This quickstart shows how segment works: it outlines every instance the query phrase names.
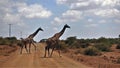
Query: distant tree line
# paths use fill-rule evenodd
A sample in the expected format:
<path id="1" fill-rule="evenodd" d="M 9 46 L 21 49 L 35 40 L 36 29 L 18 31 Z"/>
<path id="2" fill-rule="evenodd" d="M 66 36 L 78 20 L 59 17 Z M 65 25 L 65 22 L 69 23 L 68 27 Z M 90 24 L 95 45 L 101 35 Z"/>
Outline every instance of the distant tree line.
<path id="1" fill-rule="evenodd" d="M 119 38 L 109 38 L 101 37 L 97 39 L 93 38 L 95 39 L 77 39 L 75 35 L 74 37 L 69 37 L 65 40 L 62 41 L 66 42 L 64 43 L 68 45 L 68 47 L 74 48 L 78 48 L 83 47 L 83 48 L 88 46 L 91 45 L 96 45 L 94 44 L 101 45 L 99 44 L 103 45 L 106 45 L 111 46 L 113 44 L 119 44 L 120 43 Z"/>
<path id="2" fill-rule="evenodd" d="M 16 37 L 4 37 L 6 38 L 0 37 L 0 45 L 9 45 L 16 44 L 18 41 Z"/>

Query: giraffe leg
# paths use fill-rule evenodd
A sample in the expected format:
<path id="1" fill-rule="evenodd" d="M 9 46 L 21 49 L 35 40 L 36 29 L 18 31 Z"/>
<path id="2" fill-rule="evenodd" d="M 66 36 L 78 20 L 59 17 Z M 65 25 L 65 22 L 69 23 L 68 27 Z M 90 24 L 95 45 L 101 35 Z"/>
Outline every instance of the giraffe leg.
<path id="1" fill-rule="evenodd" d="M 58 44 L 59 41 L 56 42 L 56 43 L 58 51 L 59 57 L 61 57 L 60 53 L 60 49 L 61 49 L 59 42 Z"/>
<path id="2" fill-rule="evenodd" d="M 29 53 L 31 53 L 30 48 L 31 50 L 31 43 L 29 43 Z"/>
<path id="3" fill-rule="evenodd" d="M 54 47 L 53 46 L 52 51 L 49 57 L 53 57 L 52 56 L 54 50 Z"/>
<path id="4" fill-rule="evenodd" d="M 50 56 L 49 47 L 48 49 L 48 56 Z"/>
<path id="5" fill-rule="evenodd" d="M 58 48 L 59 57 L 63 57 L 59 54 L 61 54 L 61 46 L 58 44 L 59 47 Z"/>
<path id="6" fill-rule="evenodd" d="M 59 44 L 58 49 L 58 51 L 59 57 L 63 57 L 59 54 L 61 53 L 60 46 Z"/>
<path id="7" fill-rule="evenodd" d="M 44 57 L 46 57 L 46 55 L 47 45 L 45 48 L 45 52 Z"/>
<path id="8" fill-rule="evenodd" d="M 32 42 L 33 47 L 34 46 L 36 52 L 37 48 L 36 50 L 36 45 Z"/>
<path id="9" fill-rule="evenodd" d="M 20 54 L 22 54 L 23 45 L 21 45 L 20 48 Z"/>
<path id="10" fill-rule="evenodd" d="M 61 57 L 60 53 L 60 49 L 59 51 L 58 49 L 59 57 Z"/>
<path id="11" fill-rule="evenodd" d="M 25 47 L 26 51 L 28 54 L 28 50 L 26 44 Z"/>

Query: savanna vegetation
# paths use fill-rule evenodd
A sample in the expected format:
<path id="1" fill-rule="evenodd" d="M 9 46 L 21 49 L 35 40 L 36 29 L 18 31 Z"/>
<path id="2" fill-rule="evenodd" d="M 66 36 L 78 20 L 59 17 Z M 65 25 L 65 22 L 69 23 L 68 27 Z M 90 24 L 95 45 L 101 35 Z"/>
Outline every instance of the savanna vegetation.
<path id="1" fill-rule="evenodd" d="M 6 38 L 0 37 L 0 45 L 9 45 L 16 44 L 18 41 L 16 37 L 4 37 Z"/>
<path id="2" fill-rule="evenodd" d="M 9 54 L 17 50 L 17 43 L 19 42 L 16 37 L 4 37 L 6 38 L 0 37 L 0 55 L 8 56 Z"/>
<path id="3" fill-rule="evenodd" d="M 75 36 L 71 37 L 66 38 L 68 39 L 62 40 L 61 40 L 59 44 L 61 45 L 62 53 L 63 51 L 65 55 L 75 60 L 84 64 L 89 65 L 96 68 L 101 67 L 101 68 L 105 66 L 106 66 L 106 68 L 108 68 L 110 66 L 112 67 L 110 68 L 115 67 L 115 68 L 117 67 L 119 68 L 120 60 L 120 54 L 119 56 L 120 49 L 119 51 L 120 47 L 120 38 L 109 38 L 101 37 L 97 39 L 93 38 L 94 39 L 79 39 Z"/>
<path id="4" fill-rule="evenodd" d="M 96 39 L 77 39 L 75 35 L 74 37 L 69 37 L 65 40 L 61 40 L 60 45 L 61 45 L 61 49 L 65 50 L 65 52 L 68 48 L 71 49 L 82 49 L 78 51 L 80 52 L 78 53 L 82 53 L 83 54 L 93 56 L 102 54 L 100 53 L 102 52 L 110 52 L 111 51 L 110 47 L 114 44 L 118 44 L 116 48 L 119 49 L 120 47 L 119 42 L 120 44 L 120 42 L 119 38 L 107 38 L 103 37 Z"/>
<path id="5" fill-rule="evenodd" d="M 61 40 L 59 44 L 61 47 L 62 51 L 67 52 L 69 48 L 70 49 L 77 49 L 79 50 L 74 53 L 79 53 L 92 56 L 99 55 L 102 53 L 100 52 L 110 52 L 111 51 L 110 47 L 114 44 L 117 44 L 116 49 L 120 49 L 120 39 L 118 38 L 109 38 L 101 37 L 97 39 L 93 38 L 95 39 L 77 39 L 77 37 L 76 36 L 70 37 L 69 37 L 65 40 Z M 11 45 L 19 43 L 19 39 L 18 41 L 16 37 L 4 37 L 6 38 L 0 37 L 0 45 Z M 43 40 L 40 41 L 43 42 L 47 39 L 43 39 Z"/>

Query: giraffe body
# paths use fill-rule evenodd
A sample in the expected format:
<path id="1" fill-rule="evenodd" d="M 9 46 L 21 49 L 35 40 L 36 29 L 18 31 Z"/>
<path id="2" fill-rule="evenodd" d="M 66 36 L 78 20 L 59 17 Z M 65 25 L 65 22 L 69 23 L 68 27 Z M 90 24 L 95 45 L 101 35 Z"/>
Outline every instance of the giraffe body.
<path id="1" fill-rule="evenodd" d="M 42 28 L 38 28 L 33 34 L 31 34 L 26 38 L 25 39 L 21 38 L 21 42 L 22 44 L 20 54 L 22 54 L 22 50 L 24 46 L 25 47 L 27 54 L 29 52 L 30 54 L 31 45 L 32 43 L 35 48 L 36 51 L 36 45 L 34 44 L 34 40 L 33 39 L 37 34 L 39 31 L 43 31 L 43 29 Z M 29 50 L 27 50 L 27 45 L 29 45 Z"/>
<path id="2" fill-rule="evenodd" d="M 50 38 L 49 37 L 47 41 L 46 42 L 46 44 L 47 44 L 45 48 L 45 53 L 44 57 L 46 57 L 46 53 L 48 50 L 48 57 L 52 57 L 52 54 L 54 50 L 57 46 L 59 46 L 58 49 L 59 56 L 61 57 L 60 54 L 60 47 L 58 43 L 59 43 L 59 39 L 63 34 L 64 33 L 66 28 L 70 28 L 70 25 L 69 27 L 66 23 L 66 25 L 64 25 L 63 29 L 59 32 L 55 34 L 55 35 Z M 52 51 L 50 54 L 49 50 L 51 47 Z"/>

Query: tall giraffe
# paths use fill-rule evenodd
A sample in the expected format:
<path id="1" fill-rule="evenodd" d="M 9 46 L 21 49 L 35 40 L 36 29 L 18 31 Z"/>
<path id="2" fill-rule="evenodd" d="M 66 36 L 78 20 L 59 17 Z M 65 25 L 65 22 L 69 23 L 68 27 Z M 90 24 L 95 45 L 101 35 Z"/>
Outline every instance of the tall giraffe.
<path id="1" fill-rule="evenodd" d="M 36 51 L 36 45 L 34 44 L 34 40 L 33 39 L 37 34 L 39 31 L 43 31 L 43 29 L 42 28 L 38 28 L 35 32 L 31 34 L 26 38 L 25 39 L 21 38 L 21 44 L 22 42 L 21 47 L 20 55 L 21 53 L 22 55 L 22 50 L 25 45 L 25 47 L 27 52 L 28 52 L 27 47 L 27 43 L 29 46 L 29 52 L 30 54 L 31 45 L 32 43 L 35 48 Z"/>
<path id="2" fill-rule="evenodd" d="M 45 50 L 45 54 L 44 57 L 46 57 L 46 53 L 48 50 L 48 57 L 52 57 L 52 54 L 56 46 L 58 46 L 59 47 L 58 50 L 59 56 L 62 57 L 60 55 L 60 46 L 58 45 L 59 41 L 59 39 L 63 34 L 64 33 L 66 28 L 70 28 L 70 25 L 69 27 L 66 23 L 66 25 L 64 25 L 63 29 L 59 32 L 54 35 L 53 37 L 49 38 L 48 39 L 46 42 L 47 46 L 46 44 Z M 51 55 L 49 51 L 49 50 L 51 48 L 52 50 Z M 50 55 L 49 56 L 49 54 L 50 54 Z"/>

